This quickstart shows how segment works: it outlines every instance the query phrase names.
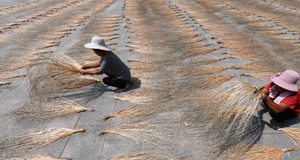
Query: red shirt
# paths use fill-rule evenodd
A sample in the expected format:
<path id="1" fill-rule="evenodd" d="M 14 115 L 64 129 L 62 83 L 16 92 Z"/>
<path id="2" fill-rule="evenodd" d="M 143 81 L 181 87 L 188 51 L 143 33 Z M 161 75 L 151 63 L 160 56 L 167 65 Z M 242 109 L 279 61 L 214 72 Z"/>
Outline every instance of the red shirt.
<path id="1" fill-rule="evenodd" d="M 285 98 L 280 102 L 283 103 L 289 107 L 290 108 L 297 113 L 298 117 L 300 114 L 300 90 L 298 90 L 297 94 L 296 92 Z M 275 84 L 272 82 L 268 84 L 265 88 L 269 91 L 269 89 Z M 272 100 L 276 99 L 278 95 L 275 95 L 277 96 L 273 99 L 271 98 Z"/>

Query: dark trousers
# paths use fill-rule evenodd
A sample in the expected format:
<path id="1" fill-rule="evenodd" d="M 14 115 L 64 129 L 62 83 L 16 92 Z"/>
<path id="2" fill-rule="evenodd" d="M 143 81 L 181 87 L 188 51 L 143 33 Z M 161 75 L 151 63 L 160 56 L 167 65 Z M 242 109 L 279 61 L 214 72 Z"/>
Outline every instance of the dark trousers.
<path id="1" fill-rule="evenodd" d="M 129 81 L 125 80 L 122 80 L 112 76 L 108 76 L 110 77 L 106 77 L 103 79 L 103 83 L 109 86 L 113 86 L 119 88 L 123 88 L 121 89 L 125 88 Z"/>
<path id="2" fill-rule="evenodd" d="M 279 113 L 275 113 L 263 100 L 262 102 L 263 104 L 261 105 L 264 105 L 269 111 L 270 116 L 275 120 L 278 122 L 282 122 L 287 119 L 292 119 L 297 117 L 298 116 L 296 112 L 289 108 L 285 110 L 284 111 Z"/>

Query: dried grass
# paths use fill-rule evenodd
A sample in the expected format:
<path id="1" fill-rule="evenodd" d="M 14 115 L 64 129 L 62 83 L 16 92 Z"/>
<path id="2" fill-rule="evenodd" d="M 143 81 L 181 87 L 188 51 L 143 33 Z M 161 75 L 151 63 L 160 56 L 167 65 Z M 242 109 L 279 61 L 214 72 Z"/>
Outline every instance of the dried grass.
<path id="1" fill-rule="evenodd" d="M 82 106 L 81 106 L 74 101 L 69 100 L 65 99 L 51 99 L 53 100 L 42 102 L 43 103 L 25 102 L 25 103 L 22 107 L 10 113 L 10 117 L 17 120 L 21 121 L 25 119 L 33 120 L 37 120 L 41 121 L 55 118 L 60 117 L 66 116 L 70 114 L 86 111 L 94 111 L 94 109 L 89 109 Z"/>
<path id="2" fill-rule="evenodd" d="M 215 48 L 195 48 L 197 49 L 192 49 L 187 51 L 184 53 L 187 57 L 200 55 L 209 53 L 214 51 L 218 49 Z"/>
<path id="3" fill-rule="evenodd" d="M 16 156 L 21 155 L 28 152 L 29 151 L 42 147 L 46 145 L 64 138 L 74 133 L 79 132 L 83 132 L 84 130 L 83 129 L 77 130 L 70 129 L 64 128 L 48 128 L 48 129 L 31 132 L 11 137 L 6 137 L 0 140 L 0 157 L 3 158 L 15 157 Z"/>
<path id="4" fill-rule="evenodd" d="M 3 85 L 8 85 L 12 82 L 6 82 L 0 81 L 0 86 Z"/>
<path id="5" fill-rule="evenodd" d="M 41 98 L 45 98 L 45 96 L 68 91 L 74 89 L 83 87 L 99 81 L 98 79 L 88 76 L 83 75 L 79 73 L 82 66 L 70 57 L 63 54 L 57 54 L 50 57 L 44 57 L 44 60 L 35 63 L 37 64 L 29 69 L 29 75 L 31 86 L 31 96 L 36 97 L 34 96 L 38 96 Z"/>
<path id="6" fill-rule="evenodd" d="M 167 104 L 163 104 L 155 103 L 156 104 L 151 104 L 137 105 L 125 108 L 118 111 L 110 115 L 106 116 L 105 116 L 101 119 L 106 120 L 113 117 L 124 118 L 130 118 L 141 117 L 145 117 L 158 114 L 158 113 L 162 113 L 166 111 L 171 111 L 172 108 L 177 108 L 176 105 Z"/>
<path id="7" fill-rule="evenodd" d="M 267 72 L 268 71 L 264 72 L 259 72 L 245 73 L 247 74 L 243 73 L 242 72 L 241 76 L 248 76 L 262 80 L 267 82 L 270 81 L 270 77 L 274 75 L 275 74 L 271 72 Z"/>
<path id="8" fill-rule="evenodd" d="M 224 153 L 222 153 L 223 155 L 219 157 L 218 158 L 218 159 L 223 160 L 227 159 L 244 160 L 258 160 L 256 159 L 263 160 L 282 160 L 283 156 L 283 155 L 285 152 L 294 150 L 294 148 L 288 147 L 284 149 L 279 149 L 268 146 L 264 146 L 258 145 L 256 144 L 249 149 L 247 149 L 249 146 L 241 144 L 230 149 Z"/>
<path id="9" fill-rule="evenodd" d="M 59 159 L 53 158 L 49 156 L 37 155 L 25 155 L 27 156 L 23 156 L 12 158 L 8 158 L 4 160 L 71 160 L 70 158 L 64 159 Z"/>
<path id="10" fill-rule="evenodd" d="M 300 129 L 298 128 L 280 128 L 277 130 L 283 131 L 292 141 L 300 150 Z"/>
<path id="11" fill-rule="evenodd" d="M 163 152 L 159 151 L 138 151 L 134 152 L 131 152 L 116 156 L 111 159 L 114 160 L 178 160 L 176 159 L 180 160 L 177 157 L 168 153 Z"/>
<path id="12" fill-rule="evenodd" d="M 0 80 L 8 79 L 18 77 L 24 77 L 27 75 L 21 74 L 17 74 L 10 72 L 4 72 L 0 73 Z"/>
<path id="13" fill-rule="evenodd" d="M 213 128 L 217 133 L 222 134 L 222 136 L 226 138 L 230 137 L 234 141 L 239 141 L 243 135 L 247 132 L 246 129 L 252 122 L 254 114 L 257 110 L 260 105 L 261 97 L 260 90 L 245 81 L 230 81 L 225 83 L 216 89 L 223 91 L 231 93 L 230 97 L 225 97 L 216 95 L 216 98 L 222 99 L 223 103 L 219 107 L 217 112 L 212 111 L 208 111 L 207 117 L 211 120 L 209 126 Z M 233 112 L 238 110 L 238 113 Z"/>
<path id="14" fill-rule="evenodd" d="M 118 126 L 113 127 L 106 130 L 97 132 L 97 135 L 109 134 L 118 134 L 122 136 L 130 138 L 134 140 L 138 143 L 139 141 L 143 141 L 154 144 L 155 145 L 159 147 L 163 147 L 166 143 L 171 144 L 178 144 L 177 139 L 177 132 L 176 130 L 177 126 L 177 122 L 174 120 L 166 119 L 163 115 L 160 119 L 160 117 L 156 117 L 155 119 L 156 120 L 147 118 L 148 119 L 142 119 L 122 124 Z"/>

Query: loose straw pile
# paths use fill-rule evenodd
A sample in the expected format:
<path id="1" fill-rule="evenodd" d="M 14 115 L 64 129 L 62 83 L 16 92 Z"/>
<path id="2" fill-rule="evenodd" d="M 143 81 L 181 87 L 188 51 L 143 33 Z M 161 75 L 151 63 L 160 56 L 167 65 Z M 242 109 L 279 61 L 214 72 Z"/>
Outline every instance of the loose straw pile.
<path id="1" fill-rule="evenodd" d="M 135 152 L 131 152 L 120 155 L 113 158 L 111 159 L 114 160 L 159 160 L 175 160 L 180 158 L 177 158 L 177 157 L 167 153 L 164 153 L 160 151 L 139 151 Z"/>
<path id="2" fill-rule="evenodd" d="M 74 101 L 69 100 L 65 99 L 54 99 L 56 100 L 47 101 L 40 103 L 37 104 L 32 102 L 26 102 L 22 107 L 11 113 L 10 114 L 11 117 L 18 120 L 30 119 L 35 120 L 44 120 L 56 118 L 79 112 L 88 111 L 94 111 L 94 109 L 89 109 L 82 106 L 81 106 Z"/>
<path id="3" fill-rule="evenodd" d="M 72 160 L 68 158 L 66 159 L 59 159 L 53 158 L 49 156 L 37 155 L 29 155 L 25 156 L 21 156 L 16 158 L 9 158 L 4 160 Z"/>
<path id="4" fill-rule="evenodd" d="M 37 62 L 35 66 L 29 69 L 29 74 L 31 86 L 31 96 L 36 97 L 34 96 L 39 96 L 41 99 L 47 95 L 51 95 L 55 93 L 65 92 L 74 89 L 83 87 L 99 81 L 98 79 L 88 76 L 82 75 L 80 72 L 82 66 L 70 57 L 63 54 L 58 54 L 51 57 L 45 57 L 44 60 Z"/>
<path id="5" fill-rule="evenodd" d="M 223 99 L 223 102 L 217 110 L 217 113 L 215 112 L 216 110 L 208 110 L 207 118 L 212 119 L 209 125 L 222 135 L 224 137 L 231 137 L 236 140 L 242 137 L 245 133 L 247 128 L 252 122 L 253 117 L 259 106 L 260 106 L 261 96 L 260 90 L 245 81 L 228 81 L 216 89 L 230 93 L 230 97 L 224 97 L 216 95 L 216 99 Z M 225 130 L 225 135 L 224 133 Z"/>
<path id="6" fill-rule="evenodd" d="M 10 78 L 21 77 L 25 77 L 25 75 L 23 74 L 19 75 L 21 74 L 17 74 L 10 72 L 3 72 L 1 73 L 0 74 L 0 80 L 9 79 Z"/>
<path id="7" fill-rule="evenodd" d="M 300 150 L 300 128 L 280 128 L 277 130 L 282 131 L 283 131 L 292 141 Z"/>
<path id="8" fill-rule="evenodd" d="M 79 132 L 84 132 L 84 129 L 76 130 L 64 128 L 48 128 L 48 129 L 32 132 L 27 133 L 12 137 L 7 137 L 5 138 L 0 140 L 0 158 L 7 158 L 17 156 L 27 152 L 38 148 L 46 145 L 64 138 L 74 133 Z"/>
<path id="9" fill-rule="evenodd" d="M 177 127 L 177 123 L 172 121 L 173 120 L 159 119 L 155 120 L 146 119 L 142 119 L 138 120 L 122 124 L 118 126 L 110 128 L 104 131 L 101 131 L 97 132 L 97 135 L 101 135 L 110 133 L 111 134 L 118 134 L 132 139 L 136 141 L 136 142 L 141 141 L 143 141 L 151 143 L 159 147 L 164 147 L 162 146 L 167 144 L 165 143 L 173 144 L 177 144 L 177 138 L 174 138 L 177 136 L 177 132 L 176 127 Z"/>
<path id="10" fill-rule="evenodd" d="M 256 144 L 250 148 L 248 151 L 248 149 L 244 150 L 249 146 L 243 145 L 238 145 L 230 149 L 224 153 L 220 153 L 223 154 L 217 159 L 224 160 L 230 159 L 239 160 L 281 160 L 285 152 L 294 150 L 294 148 L 288 147 L 284 149 L 279 149 L 268 146 L 264 146 Z"/>

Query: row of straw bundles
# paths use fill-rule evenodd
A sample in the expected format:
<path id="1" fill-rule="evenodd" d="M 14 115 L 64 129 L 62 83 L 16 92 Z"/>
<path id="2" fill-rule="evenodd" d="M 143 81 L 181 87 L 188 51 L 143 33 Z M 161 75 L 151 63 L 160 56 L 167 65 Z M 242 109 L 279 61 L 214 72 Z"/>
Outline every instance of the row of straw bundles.
<path id="1" fill-rule="evenodd" d="M 80 73 L 81 65 L 69 56 L 62 54 L 56 54 L 52 56 L 46 56 L 41 60 L 36 62 L 34 66 L 30 67 L 29 71 L 29 75 L 31 86 L 31 97 L 39 97 L 40 99 L 48 97 L 54 94 L 59 93 L 65 92 L 70 90 L 86 86 L 90 84 L 98 82 L 99 80 L 90 76 L 83 75 Z"/>

